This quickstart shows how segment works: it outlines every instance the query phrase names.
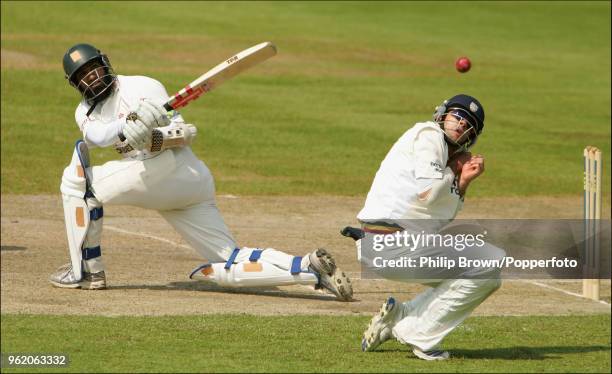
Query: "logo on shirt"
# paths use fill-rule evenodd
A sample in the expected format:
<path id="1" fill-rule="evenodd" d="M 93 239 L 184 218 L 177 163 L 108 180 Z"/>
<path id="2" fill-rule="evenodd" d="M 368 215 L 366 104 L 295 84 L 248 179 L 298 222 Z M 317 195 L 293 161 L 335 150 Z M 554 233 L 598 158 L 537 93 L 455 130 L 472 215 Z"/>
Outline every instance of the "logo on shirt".
<path id="1" fill-rule="evenodd" d="M 442 172 L 443 170 L 442 166 L 439 163 L 432 161 L 431 160 L 430 165 L 438 172 Z"/>
<path id="2" fill-rule="evenodd" d="M 455 177 L 451 186 L 450 189 L 451 194 L 454 194 L 459 196 L 461 201 L 465 200 L 464 199 L 464 197 L 460 195 L 459 184 L 459 176 L 455 176 Z"/>

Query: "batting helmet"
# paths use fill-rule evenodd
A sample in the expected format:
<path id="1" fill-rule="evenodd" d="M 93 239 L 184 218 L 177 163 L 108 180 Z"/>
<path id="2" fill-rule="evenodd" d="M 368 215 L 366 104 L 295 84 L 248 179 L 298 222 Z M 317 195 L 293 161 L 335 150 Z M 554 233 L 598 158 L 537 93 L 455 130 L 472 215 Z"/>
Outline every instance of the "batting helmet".
<path id="1" fill-rule="evenodd" d="M 110 94 L 110 89 L 116 80 L 116 76 L 108 59 L 108 57 L 95 47 L 89 44 L 77 44 L 67 50 L 63 58 L 63 66 L 66 78 L 73 87 L 75 87 L 90 104 L 101 100 Z M 95 80 L 87 82 L 82 78 L 91 73 L 95 73 L 97 77 Z M 104 73 L 102 74 L 98 73 L 97 68 L 103 67 Z"/>

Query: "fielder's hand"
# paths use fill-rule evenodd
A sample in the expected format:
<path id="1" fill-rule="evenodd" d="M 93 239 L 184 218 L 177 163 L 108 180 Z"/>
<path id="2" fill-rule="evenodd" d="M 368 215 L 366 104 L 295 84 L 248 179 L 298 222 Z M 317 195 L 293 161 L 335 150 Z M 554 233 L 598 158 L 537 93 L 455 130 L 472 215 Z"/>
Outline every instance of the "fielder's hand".
<path id="1" fill-rule="evenodd" d="M 467 152 L 462 152 L 455 154 L 448 160 L 447 165 L 452 170 L 455 175 L 461 174 L 464 166 L 467 162 L 469 162 L 472 157 L 472 153 L 465 151 Z"/>
<path id="2" fill-rule="evenodd" d="M 465 183 L 467 184 L 476 178 L 484 172 L 484 160 L 483 156 L 479 154 L 471 157 L 471 159 L 464 164 L 461 171 L 460 184 Z"/>
<path id="3" fill-rule="evenodd" d="M 460 196 L 465 196 L 466 191 L 470 183 L 476 178 L 484 172 L 484 159 L 482 155 L 479 154 L 475 156 L 471 156 L 469 160 L 462 164 L 459 176 L 459 184 L 458 182 L 459 192 Z"/>
<path id="4" fill-rule="evenodd" d="M 136 116 L 148 129 L 152 129 L 158 127 L 163 127 L 169 125 L 170 121 L 167 115 L 167 112 L 161 105 L 157 104 L 152 101 L 145 99 L 139 103 L 139 105 L 136 109 L 132 111 Z"/>
<path id="5" fill-rule="evenodd" d="M 129 145 L 136 150 L 140 150 L 144 149 L 147 143 L 150 139 L 152 134 L 150 129 L 139 119 L 133 120 L 127 120 L 122 128 L 122 132 Z"/>

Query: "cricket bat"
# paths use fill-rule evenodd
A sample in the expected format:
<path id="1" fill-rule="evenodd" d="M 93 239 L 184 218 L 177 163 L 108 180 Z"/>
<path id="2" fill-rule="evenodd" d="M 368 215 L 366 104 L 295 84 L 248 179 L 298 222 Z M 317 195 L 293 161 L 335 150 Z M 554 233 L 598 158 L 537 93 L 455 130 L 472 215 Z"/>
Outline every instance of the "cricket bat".
<path id="1" fill-rule="evenodd" d="M 173 95 L 163 106 L 168 111 L 184 107 L 202 95 L 214 89 L 221 84 L 248 69 L 276 55 L 277 51 L 276 46 L 270 42 L 263 42 L 240 52 L 224 61 L 196 79 Z M 135 113 L 131 113 L 125 118 L 135 120 L 137 117 Z M 121 141 L 125 141 L 125 136 L 120 132 L 119 137 Z"/>
<path id="2" fill-rule="evenodd" d="M 226 81 L 246 70 L 272 57 L 277 53 L 276 46 L 270 42 L 263 42 L 240 52 L 219 64 L 183 88 L 169 99 L 164 105 L 164 108 L 169 111 L 183 107 L 203 94 L 212 90 Z"/>

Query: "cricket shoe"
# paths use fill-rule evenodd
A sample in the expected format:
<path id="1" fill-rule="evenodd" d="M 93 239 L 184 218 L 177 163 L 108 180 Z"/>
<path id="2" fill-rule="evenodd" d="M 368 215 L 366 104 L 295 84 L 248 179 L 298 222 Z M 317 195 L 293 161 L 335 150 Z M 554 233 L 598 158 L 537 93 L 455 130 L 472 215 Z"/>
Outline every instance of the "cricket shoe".
<path id="1" fill-rule="evenodd" d="M 84 272 L 81 280 L 76 282 L 72 269 L 72 265 L 69 263 L 58 268 L 58 270 L 50 276 L 49 280 L 52 285 L 59 288 L 64 288 L 94 290 L 106 289 L 106 279 L 104 271 L 93 273 Z"/>
<path id="2" fill-rule="evenodd" d="M 347 275 L 337 267 L 333 258 L 325 249 L 319 248 L 308 255 L 310 263 L 309 268 L 318 275 L 319 282 L 315 287 L 315 289 L 323 288 L 334 294 L 339 300 L 346 301 L 352 300 L 353 291 L 351 282 Z"/>
<path id="3" fill-rule="evenodd" d="M 429 361 L 438 361 L 450 359 L 450 355 L 448 351 L 446 351 L 435 349 L 424 351 L 417 347 L 413 347 L 413 351 L 414 355 L 421 359 Z"/>
<path id="4" fill-rule="evenodd" d="M 382 305 L 379 312 L 372 318 L 366 330 L 363 335 L 361 346 L 363 352 L 370 352 L 376 349 L 380 345 L 392 337 L 392 329 L 401 317 L 401 305 L 397 305 L 396 301 L 393 297 L 389 297 Z"/>

